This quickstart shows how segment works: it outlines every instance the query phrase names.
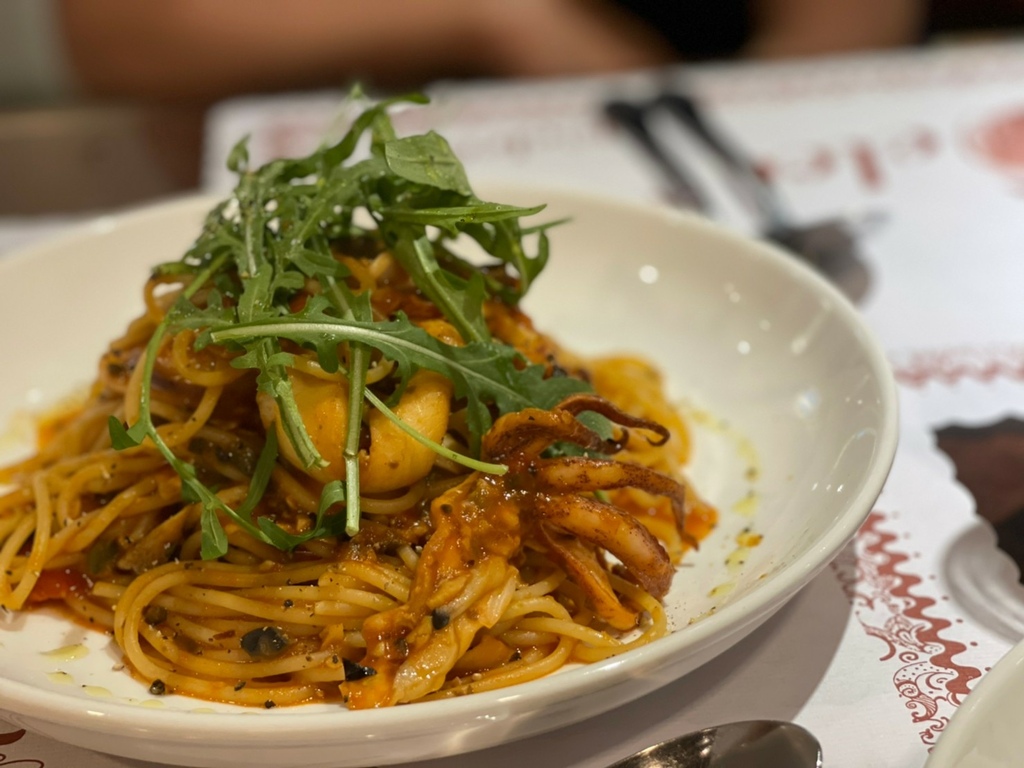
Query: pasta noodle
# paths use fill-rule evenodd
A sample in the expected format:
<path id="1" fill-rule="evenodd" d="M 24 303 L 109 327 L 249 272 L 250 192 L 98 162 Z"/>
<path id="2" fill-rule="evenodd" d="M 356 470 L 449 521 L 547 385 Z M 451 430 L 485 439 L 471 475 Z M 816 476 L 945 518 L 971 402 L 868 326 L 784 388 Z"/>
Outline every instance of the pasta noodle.
<path id="1" fill-rule="evenodd" d="M 404 232 L 393 243 L 383 222 L 379 234 L 351 228 L 323 238 L 329 257 L 284 274 L 262 305 L 248 297 L 263 273 L 219 258 L 216 249 L 154 274 L 144 289 L 145 312 L 110 344 L 85 403 L 44 423 L 37 453 L 0 471 L 0 605 L 9 610 L 62 604 L 76 620 L 111 632 L 129 670 L 157 694 L 171 693 L 260 708 L 337 700 L 352 708 L 380 707 L 491 690 L 548 675 L 567 664 L 594 662 L 662 637 L 669 627 L 661 602 L 677 563 L 714 524 L 714 513 L 681 480 L 689 449 L 686 429 L 652 366 L 633 357 L 581 361 L 535 329 L 507 292 L 524 281 L 488 286 L 478 321 L 459 325 L 401 257 Z M 461 380 L 497 363 L 423 362 L 430 355 L 475 355 L 483 343 L 510 350 L 504 377 L 525 392 L 549 387 L 559 395 L 543 406 L 506 407 L 497 383 L 477 391 Z M 375 338 L 366 313 L 396 338 L 423 351 L 414 359 Z M 253 306 L 264 307 L 274 337 L 227 337 L 262 320 Z M 246 219 L 221 206 L 210 219 L 244 231 Z M 313 342 L 281 329 L 288 319 L 319 329 Z M 325 293 L 347 299 L 350 314 L 322 310 Z M 495 242 L 506 232 L 507 210 L 487 235 Z M 434 243 L 445 269 L 454 273 L 461 266 Z M 353 335 L 324 341 L 324 324 Z M 264 215 L 261 238 L 280 243 Z M 478 201 L 464 195 L 459 214 Z M 482 328 L 485 342 L 468 338 Z"/>

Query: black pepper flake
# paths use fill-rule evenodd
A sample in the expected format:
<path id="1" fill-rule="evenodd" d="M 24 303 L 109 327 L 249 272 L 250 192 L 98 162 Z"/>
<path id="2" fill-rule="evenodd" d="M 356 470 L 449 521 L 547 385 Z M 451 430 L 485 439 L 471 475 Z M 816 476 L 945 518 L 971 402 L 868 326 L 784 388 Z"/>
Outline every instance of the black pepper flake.
<path id="1" fill-rule="evenodd" d="M 450 617 L 444 609 L 438 608 L 432 612 L 431 619 L 433 630 L 439 630 L 443 629 L 450 623 Z"/>
<path id="2" fill-rule="evenodd" d="M 343 659 L 343 668 L 346 681 L 351 681 L 358 680 L 375 675 L 377 671 L 370 667 L 360 665 L 348 659 Z"/>
<path id="3" fill-rule="evenodd" d="M 143 612 L 143 619 L 148 625 L 153 626 L 163 623 L 167 618 L 167 610 L 161 606 L 151 604 L 146 607 Z"/>
<path id="4" fill-rule="evenodd" d="M 271 700 L 266 700 L 264 703 L 264 707 L 267 709 L 271 709 L 277 706 L 275 701 Z"/>
<path id="5" fill-rule="evenodd" d="M 294 603 L 292 599 L 286 599 L 283 603 L 283 608 L 287 609 L 293 607 Z"/>
<path id="6" fill-rule="evenodd" d="M 235 685 L 233 690 L 237 692 L 241 690 L 247 686 L 247 681 L 242 680 Z"/>
<path id="7" fill-rule="evenodd" d="M 167 691 L 165 683 L 159 679 L 155 679 L 149 688 L 149 694 L 156 696 L 160 696 L 165 695 Z"/>

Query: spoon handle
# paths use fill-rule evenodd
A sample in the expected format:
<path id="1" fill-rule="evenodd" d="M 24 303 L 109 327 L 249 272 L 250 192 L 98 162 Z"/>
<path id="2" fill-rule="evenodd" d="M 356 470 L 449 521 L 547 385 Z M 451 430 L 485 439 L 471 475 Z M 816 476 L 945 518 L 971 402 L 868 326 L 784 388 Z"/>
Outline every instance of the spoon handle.
<path id="1" fill-rule="evenodd" d="M 712 727 L 662 742 L 613 764 L 611 768 L 821 768 L 822 755 L 819 743 L 807 730 L 796 724 L 782 721 L 757 720 L 732 723 Z"/>

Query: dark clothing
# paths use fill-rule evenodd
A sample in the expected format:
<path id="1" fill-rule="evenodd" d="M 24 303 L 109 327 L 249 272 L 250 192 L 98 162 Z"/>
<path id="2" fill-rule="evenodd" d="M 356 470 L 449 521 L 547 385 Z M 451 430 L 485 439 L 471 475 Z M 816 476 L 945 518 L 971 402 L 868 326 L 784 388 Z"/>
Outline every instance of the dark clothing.
<path id="1" fill-rule="evenodd" d="M 930 0 L 927 30 L 929 34 L 971 31 L 982 31 L 1005 30 L 1024 26 L 1024 0 Z"/>
<path id="2" fill-rule="evenodd" d="M 754 7 L 757 0 L 613 0 L 616 4 L 632 13 L 656 30 L 674 47 L 682 58 L 691 59 L 726 58 L 738 54 L 754 31 Z M 935 34 L 1024 30 L 1024 0 L 929 0 L 925 23 L 917 42 L 923 42 Z"/>
<path id="3" fill-rule="evenodd" d="M 636 15 L 660 33 L 684 58 L 695 59 L 728 57 L 737 54 L 752 33 L 750 0 L 614 0 L 617 4 Z"/>

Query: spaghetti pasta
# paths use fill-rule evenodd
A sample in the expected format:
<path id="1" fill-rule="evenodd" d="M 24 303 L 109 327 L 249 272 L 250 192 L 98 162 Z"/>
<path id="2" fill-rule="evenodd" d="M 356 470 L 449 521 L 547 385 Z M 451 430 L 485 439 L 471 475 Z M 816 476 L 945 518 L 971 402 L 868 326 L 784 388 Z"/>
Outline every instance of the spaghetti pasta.
<path id="1" fill-rule="evenodd" d="M 536 329 L 516 304 L 547 259 L 545 228 L 536 229 L 537 252 L 528 256 L 519 218 L 535 211 L 475 199 L 446 143 L 434 134 L 398 139 L 383 104 L 370 107 L 343 140 L 309 157 L 248 169 L 242 144 L 232 157 L 241 179 L 233 197 L 213 210 L 198 241 L 181 262 L 159 267 L 144 289 L 144 313 L 110 344 L 85 403 L 47 425 L 35 455 L 0 471 L 0 603 L 9 610 L 60 603 L 78 620 L 111 632 L 128 668 L 156 694 L 175 693 L 234 704 L 267 707 L 328 700 L 363 709 L 460 695 L 529 681 L 575 662 L 593 662 L 647 643 L 669 631 L 661 603 L 679 559 L 714 525 L 714 513 L 681 479 L 689 448 L 685 429 L 653 367 L 637 359 L 581 360 Z M 470 237 L 494 258 L 479 268 L 450 247 L 459 234 Z M 371 134 L 370 158 L 352 163 L 350 156 L 364 131 Z M 355 224 L 359 210 L 373 225 Z"/>

